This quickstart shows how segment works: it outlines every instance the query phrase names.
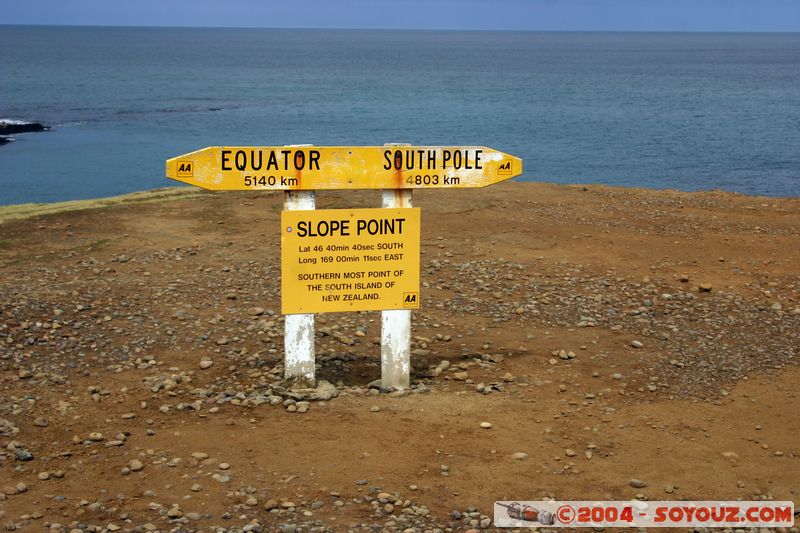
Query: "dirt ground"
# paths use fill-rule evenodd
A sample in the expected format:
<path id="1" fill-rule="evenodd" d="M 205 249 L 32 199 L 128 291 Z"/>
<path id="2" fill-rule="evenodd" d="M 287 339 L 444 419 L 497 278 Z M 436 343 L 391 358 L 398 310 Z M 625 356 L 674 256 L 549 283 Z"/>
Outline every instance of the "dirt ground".
<path id="1" fill-rule="evenodd" d="M 0 223 L 0 523 L 9 531 L 455 531 L 490 528 L 494 500 L 595 499 L 800 500 L 800 369 L 800 199 L 755 198 L 720 192 L 693 193 L 507 182 L 481 190 L 415 191 L 414 204 L 422 208 L 421 309 L 413 313 L 412 389 L 400 392 L 368 387 L 380 375 L 379 312 L 317 315 L 317 378 L 333 384 L 321 402 L 292 396 L 282 381 L 283 323 L 280 311 L 280 193 L 221 193 L 36 216 Z M 378 192 L 320 192 L 319 208 L 378 207 Z"/>

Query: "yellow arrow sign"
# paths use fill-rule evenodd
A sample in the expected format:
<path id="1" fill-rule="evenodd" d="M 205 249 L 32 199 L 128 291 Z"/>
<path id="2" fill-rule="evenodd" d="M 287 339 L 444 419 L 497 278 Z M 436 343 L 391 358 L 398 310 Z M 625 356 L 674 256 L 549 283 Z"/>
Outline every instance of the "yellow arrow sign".
<path id="1" fill-rule="evenodd" d="M 166 160 L 166 173 L 167 177 L 209 190 L 279 190 L 465 188 L 484 187 L 522 174 L 522 159 L 489 148 L 476 146 L 432 146 L 336 147 L 286 146 L 282 147 L 210 147 Z"/>

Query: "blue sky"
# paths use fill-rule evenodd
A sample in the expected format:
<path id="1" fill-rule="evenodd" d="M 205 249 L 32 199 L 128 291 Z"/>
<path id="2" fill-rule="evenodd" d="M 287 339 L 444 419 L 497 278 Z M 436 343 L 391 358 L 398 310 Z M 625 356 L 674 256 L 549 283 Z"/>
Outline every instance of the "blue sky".
<path id="1" fill-rule="evenodd" d="M 800 31 L 800 0 L 337 0 L 35 0 L 0 0 L 0 24 L 27 24 L 264 27 L 447 29 L 568 30 L 695 31 Z"/>

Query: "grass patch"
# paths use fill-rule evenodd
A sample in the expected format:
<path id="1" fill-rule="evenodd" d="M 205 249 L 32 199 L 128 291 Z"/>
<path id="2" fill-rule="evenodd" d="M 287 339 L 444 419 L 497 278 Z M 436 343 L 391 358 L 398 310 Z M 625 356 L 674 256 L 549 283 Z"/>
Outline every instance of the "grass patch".
<path id="1" fill-rule="evenodd" d="M 49 203 L 33 203 L 4 206 L 0 206 L 0 224 L 6 221 L 22 219 L 71 211 L 94 209 L 116 206 L 135 205 L 196 197 L 209 193 L 193 187 L 169 187 L 105 198 Z"/>

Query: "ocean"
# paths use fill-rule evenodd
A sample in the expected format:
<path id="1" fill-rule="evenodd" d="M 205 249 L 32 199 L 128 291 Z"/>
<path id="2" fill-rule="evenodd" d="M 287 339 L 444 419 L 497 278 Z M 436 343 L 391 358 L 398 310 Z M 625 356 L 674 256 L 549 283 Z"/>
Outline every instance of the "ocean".
<path id="1" fill-rule="evenodd" d="M 164 177 L 165 159 L 211 145 L 381 145 L 390 141 L 426 145 L 485 145 L 523 158 L 525 180 L 699 190 L 716 189 L 772 196 L 800 196 L 800 34 L 682 33 L 607 33 L 63 27 L 0 26 L 0 118 L 36 121 L 52 126 L 52 131 L 14 135 L 16 140 L 0 147 L 0 205 L 100 197 L 178 184 Z"/>

